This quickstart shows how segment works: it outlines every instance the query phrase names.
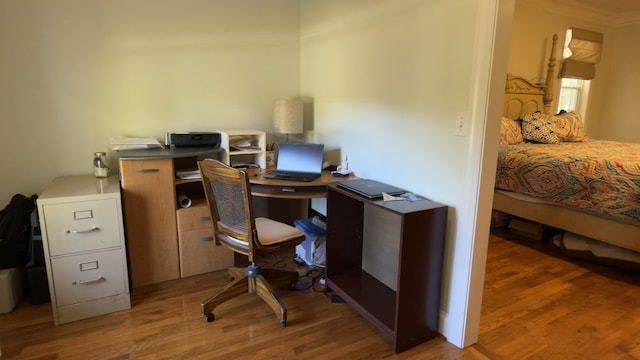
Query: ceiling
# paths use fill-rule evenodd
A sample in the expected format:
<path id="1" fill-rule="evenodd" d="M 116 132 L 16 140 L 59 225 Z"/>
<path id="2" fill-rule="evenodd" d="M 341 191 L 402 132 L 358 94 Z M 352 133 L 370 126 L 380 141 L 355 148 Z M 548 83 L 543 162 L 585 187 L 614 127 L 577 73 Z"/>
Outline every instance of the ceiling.
<path id="1" fill-rule="evenodd" d="M 607 12 L 612 12 L 618 14 L 620 16 L 630 12 L 636 12 L 640 11 L 640 0 L 605 0 L 607 1 L 599 0 L 577 0 L 587 6 L 592 7 L 599 10 Z"/>
<path id="2" fill-rule="evenodd" d="M 542 6 L 551 11 L 559 13 L 571 13 L 589 20 L 601 22 L 614 27 L 626 26 L 636 24 L 640 24 L 640 0 L 516 0 L 535 6 Z"/>

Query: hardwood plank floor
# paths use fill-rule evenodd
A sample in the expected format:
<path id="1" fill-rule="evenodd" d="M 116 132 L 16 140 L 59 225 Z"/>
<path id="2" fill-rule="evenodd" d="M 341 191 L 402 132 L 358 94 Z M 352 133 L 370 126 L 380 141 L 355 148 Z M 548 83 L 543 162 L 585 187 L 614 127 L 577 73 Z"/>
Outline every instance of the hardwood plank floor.
<path id="1" fill-rule="evenodd" d="M 440 337 L 397 355 L 393 355 L 388 339 L 344 303 L 333 303 L 322 292 L 311 289 L 287 291 L 282 284 L 274 284 L 281 299 L 289 308 L 288 327 L 282 328 L 270 308 L 256 296 L 245 295 L 221 306 L 213 323 L 206 323 L 200 313 L 200 302 L 227 281 L 226 271 L 222 271 L 137 289 L 132 296 L 132 309 L 54 327 L 49 303 L 33 305 L 24 297 L 13 312 L 0 315 L 0 346 L 3 359 L 302 359 L 607 359 L 640 359 L 640 283 L 637 278 L 608 268 L 549 255 L 523 242 L 514 242 L 510 234 L 491 235 L 490 239 L 479 343 L 466 349 L 458 349 Z"/>
<path id="2" fill-rule="evenodd" d="M 506 359 L 640 359 L 640 278 L 636 275 L 589 262 L 573 260 L 549 251 L 537 241 L 529 240 L 501 231 L 498 236 L 493 235 L 490 242 L 483 300 L 479 342 L 496 356 Z"/>

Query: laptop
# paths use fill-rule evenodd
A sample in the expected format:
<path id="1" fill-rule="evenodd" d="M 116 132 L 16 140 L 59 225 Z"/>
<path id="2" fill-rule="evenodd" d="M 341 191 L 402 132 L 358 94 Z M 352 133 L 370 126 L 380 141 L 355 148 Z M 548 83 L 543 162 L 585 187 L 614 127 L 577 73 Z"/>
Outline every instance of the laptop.
<path id="1" fill-rule="evenodd" d="M 285 180 L 310 182 L 321 176 L 324 151 L 324 144 L 298 143 L 281 143 L 278 149 L 276 170 L 264 175 L 264 178 Z"/>
<path id="2" fill-rule="evenodd" d="M 339 182 L 337 186 L 354 192 L 370 199 L 380 198 L 383 196 L 383 192 L 390 195 L 394 196 L 406 193 L 407 191 L 403 189 L 370 179 L 356 179 L 347 181 Z"/>

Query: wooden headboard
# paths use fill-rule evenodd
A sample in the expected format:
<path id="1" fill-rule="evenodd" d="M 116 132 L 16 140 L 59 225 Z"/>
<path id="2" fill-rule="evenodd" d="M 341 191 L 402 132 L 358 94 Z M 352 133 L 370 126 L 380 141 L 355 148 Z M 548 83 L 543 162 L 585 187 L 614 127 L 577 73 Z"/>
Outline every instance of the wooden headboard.
<path id="1" fill-rule="evenodd" d="M 522 113 L 531 114 L 536 111 L 544 109 L 544 87 L 535 85 L 520 77 L 513 76 L 508 73 L 507 77 L 504 100 L 503 116 L 516 120 Z"/>
<path id="2" fill-rule="evenodd" d="M 551 51 L 547 68 L 546 82 L 542 85 L 533 84 L 524 78 L 507 74 L 503 110 L 503 116 L 512 119 L 517 119 L 522 113 L 531 114 L 538 110 L 547 113 L 551 113 L 550 110 L 554 95 L 553 93 L 555 77 L 554 76 L 556 63 L 555 52 L 558 36 L 559 35 L 553 34 L 552 41 Z"/>

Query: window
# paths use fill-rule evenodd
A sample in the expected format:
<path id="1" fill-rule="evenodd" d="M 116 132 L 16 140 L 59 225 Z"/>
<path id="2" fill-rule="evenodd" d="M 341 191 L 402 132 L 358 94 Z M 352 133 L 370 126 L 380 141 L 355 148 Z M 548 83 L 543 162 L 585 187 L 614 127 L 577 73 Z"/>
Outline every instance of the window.
<path id="1" fill-rule="evenodd" d="M 562 78 L 557 111 L 563 110 L 568 111 L 575 111 L 582 114 L 585 114 L 586 106 L 588 97 L 590 81 L 586 80 L 569 78 Z"/>

